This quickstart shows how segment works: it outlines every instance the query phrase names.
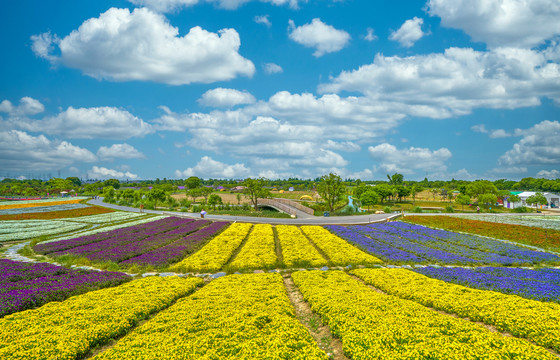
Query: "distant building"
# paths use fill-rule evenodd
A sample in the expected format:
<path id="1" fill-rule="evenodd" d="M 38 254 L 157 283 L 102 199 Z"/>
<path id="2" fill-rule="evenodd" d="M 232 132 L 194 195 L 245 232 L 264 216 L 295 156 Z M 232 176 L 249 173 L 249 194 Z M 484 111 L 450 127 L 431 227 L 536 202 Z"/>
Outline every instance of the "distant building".
<path id="1" fill-rule="evenodd" d="M 521 201 L 514 203 L 508 201 L 508 200 L 504 201 L 504 207 L 509 208 L 515 208 L 523 206 L 531 206 L 526 203 L 528 197 L 535 195 L 538 192 L 528 191 L 522 192 L 511 192 L 512 195 L 518 195 Z M 554 193 L 546 192 L 541 192 L 547 200 L 547 205 L 538 205 L 542 208 L 560 208 L 560 195 Z"/>

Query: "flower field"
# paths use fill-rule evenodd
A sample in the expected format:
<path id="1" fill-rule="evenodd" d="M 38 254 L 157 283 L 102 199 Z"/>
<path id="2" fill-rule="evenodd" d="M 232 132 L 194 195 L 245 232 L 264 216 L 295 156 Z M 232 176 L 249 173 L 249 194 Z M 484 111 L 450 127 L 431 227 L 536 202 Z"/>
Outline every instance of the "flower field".
<path id="1" fill-rule="evenodd" d="M 526 359 L 553 359 L 557 358 L 543 348 L 521 339 L 503 336 L 467 320 L 455 318 L 431 310 L 415 302 L 380 293 L 341 271 L 310 271 L 293 273 L 292 277 L 313 310 L 319 314 L 323 322 L 328 324 L 333 334 L 341 339 L 345 354 L 353 359 Z M 352 272 L 369 280 L 365 275 L 377 276 L 373 269 Z M 429 288 L 416 288 L 428 292 Z"/>
<path id="2" fill-rule="evenodd" d="M 37 307 L 51 301 L 61 301 L 72 296 L 98 289 L 115 286 L 131 280 L 131 277 L 122 273 L 81 270 L 72 270 L 46 263 L 23 263 L 0 258 L 0 317 L 15 312 Z"/>
<path id="3" fill-rule="evenodd" d="M 0 220 L 22 220 L 37 219 L 46 220 L 51 219 L 74 218 L 96 215 L 100 214 L 113 213 L 113 210 L 105 208 L 97 207 L 82 207 L 80 208 L 73 209 L 54 211 L 30 212 L 16 214 L 12 214 L 0 215 Z M 81 204 L 73 204 L 76 205 L 83 205 Z"/>
<path id="4" fill-rule="evenodd" d="M 296 319 L 293 307 L 286 294 L 281 276 L 277 274 L 248 274 L 227 276 L 213 281 L 189 297 L 182 299 L 117 342 L 116 346 L 94 358 L 96 360 L 125 359 L 316 359 L 327 359 L 326 354 L 320 350 L 303 325 Z"/>
<path id="5" fill-rule="evenodd" d="M 283 261 L 286 266 L 290 268 L 299 267 L 320 267 L 325 266 L 329 263 L 308 240 L 298 227 L 289 225 L 277 225 L 276 228 L 281 249 L 282 249 Z"/>
<path id="6" fill-rule="evenodd" d="M 126 266 L 135 264 L 142 265 L 164 266 L 175 260 L 179 260 L 190 251 L 194 249 L 204 241 L 222 229 L 227 223 L 217 223 L 199 234 L 200 229 L 209 225 L 211 221 L 186 219 L 168 217 L 156 221 L 96 234 L 83 236 L 76 238 L 39 244 L 34 247 L 35 252 L 54 258 L 65 255 L 70 255 L 86 258 L 93 262 L 108 262 L 121 263 Z"/>
<path id="7" fill-rule="evenodd" d="M 265 224 L 256 224 L 253 228 L 247 239 L 246 243 L 230 265 L 233 269 L 265 269 L 274 267 L 277 263 L 278 259 L 275 250 L 275 239 L 272 226 Z"/>
<path id="8" fill-rule="evenodd" d="M 88 227 L 88 224 L 76 222 L 72 222 L 61 220 L 9 220 L 9 221 L 0 221 L 0 242 L 19 240 L 23 240 L 43 236 L 55 235 L 78 230 Z"/>
<path id="9" fill-rule="evenodd" d="M 529 339 L 536 344 L 559 351 L 560 347 L 560 304 L 552 303 L 547 303 L 492 291 L 474 289 L 430 278 L 406 269 L 358 269 L 351 272 L 369 284 L 399 298 L 408 299 L 426 306 L 465 318 L 491 325 L 501 331 L 510 333 L 516 336 Z"/>
<path id="10" fill-rule="evenodd" d="M 549 229 L 560 230 L 560 216 L 529 215 L 511 216 L 482 215 L 473 216 L 471 215 L 457 215 L 458 218 L 496 223 L 528 226 Z"/>
<path id="11" fill-rule="evenodd" d="M 514 294 L 523 297 L 543 301 L 549 301 L 560 302 L 560 269 L 555 268 L 534 270 L 530 269 L 499 267 L 459 268 L 444 268 L 427 267 L 416 269 L 414 271 L 432 278 L 454 283 L 460 285 L 485 290 L 490 290 L 510 294 Z"/>
<path id="12" fill-rule="evenodd" d="M 369 265 L 382 263 L 381 260 L 351 245 L 341 238 L 331 233 L 321 226 L 302 226 L 301 230 L 317 247 L 323 251 L 333 264 L 338 265 L 346 265 L 350 264 L 359 265 Z"/>
<path id="13" fill-rule="evenodd" d="M 75 359 L 85 356 L 93 347 L 105 344 L 110 340 L 125 333 L 140 321 L 172 304 L 175 300 L 192 292 L 203 280 L 193 278 L 185 279 L 174 277 L 149 277 L 139 280 L 135 280 L 119 286 L 90 292 L 70 298 L 62 302 L 51 302 L 37 309 L 15 313 L 0 319 L 0 358 L 4 360 L 17 359 Z"/>
<path id="14" fill-rule="evenodd" d="M 84 197 L 74 197 L 70 199 L 66 199 L 62 200 L 61 198 L 49 199 L 34 200 L 18 201 L 0 201 L 0 210 L 9 209 L 28 208 L 35 207 L 48 206 L 68 204 L 76 204 L 88 198 Z"/>
<path id="15" fill-rule="evenodd" d="M 433 229 L 422 226 L 409 224 L 401 222 L 391 222 L 384 224 L 374 224 L 366 226 L 352 226 L 348 227 L 336 226 L 325 226 L 332 232 L 363 248 L 386 261 L 397 263 L 425 263 L 479 265 L 485 264 L 516 265 L 548 263 L 554 264 L 560 262 L 560 258 L 556 255 L 528 249 L 508 243 L 472 235 L 456 233 L 448 231 Z"/>
<path id="16" fill-rule="evenodd" d="M 48 206 L 42 205 L 37 207 L 27 208 L 6 209 L 0 210 L 0 215 L 14 215 L 28 213 L 51 212 L 84 208 L 90 207 L 91 206 L 81 203 L 75 203 L 71 204 L 67 204 Z"/>
<path id="17" fill-rule="evenodd" d="M 230 359 L 338 359 L 343 356 L 353 359 L 556 359 L 560 350 L 560 272 L 558 255 L 490 238 L 401 222 L 352 226 L 305 226 L 235 223 L 115 212 L 67 219 L 0 221 L 0 236 L 17 232 L 9 227 L 17 225 L 19 233 L 48 232 L 73 224 L 84 226 L 68 234 L 32 245 L 35 252 L 54 259 L 88 259 L 93 265 L 114 264 L 130 272 L 160 271 L 162 276 L 128 275 L 121 273 L 71 269 L 44 263 L 21 263 L 0 258 L 0 359 Z"/>
<path id="18" fill-rule="evenodd" d="M 464 219 L 459 217 L 443 216 L 407 216 L 403 219 L 407 222 L 446 230 L 455 231 L 467 232 L 484 236 L 515 241 L 520 243 L 539 247 L 550 250 L 560 250 L 560 230 L 544 229 L 536 227 L 511 224 L 504 224 L 492 222 Z"/>

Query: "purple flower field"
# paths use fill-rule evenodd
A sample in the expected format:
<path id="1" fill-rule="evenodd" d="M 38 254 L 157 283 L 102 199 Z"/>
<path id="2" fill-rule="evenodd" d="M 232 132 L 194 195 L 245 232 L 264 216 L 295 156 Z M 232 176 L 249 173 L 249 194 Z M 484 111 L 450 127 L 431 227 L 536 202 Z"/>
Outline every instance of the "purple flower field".
<path id="1" fill-rule="evenodd" d="M 169 217 L 161 220 L 126 228 L 119 229 L 108 232 L 50 243 L 36 245 L 34 250 L 39 253 L 54 257 L 70 254 L 80 257 L 85 257 L 94 262 L 105 262 L 109 261 L 126 265 L 136 264 L 140 265 L 165 266 L 175 261 L 180 260 L 195 249 L 203 242 L 216 234 L 229 224 L 228 222 L 217 222 L 213 223 L 207 220 L 198 220 Z"/>
<path id="2" fill-rule="evenodd" d="M 453 283 L 478 289 L 495 291 L 509 294 L 513 294 L 536 300 L 545 301 L 560 302 L 560 269 L 547 269 L 535 270 L 515 268 L 491 267 L 483 267 L 474 269 L 456 268 L 441 268 L 428 267 L 413 270 L 429 277 Z"/>
<path id="3" fill-rule="evenodd" d="M 556 263 L 560 261 L 560 257 L 549 253 L 527 249 L 516 245 L 476 236 L 462 234 L 399 222 L 391 222 L 384 224 L 372 224 L 365 226 L 325 226 L 332 232 L 383 259 L 390 262 L 403 263 L 427 263 L 478 265 L 517 265 L 551 263 Z"/>
<path id="4" fill-rule="evenodd" d="M 52 301 L 62 301 L 72 296 L 99 289 L 119 285 L 132 279 L 131 277 L 123 273 L 101 271 L 73 270 L 47 263 L 24 263 L 0 258 L 0 317 L 16 312 L 37 307 Z"/>

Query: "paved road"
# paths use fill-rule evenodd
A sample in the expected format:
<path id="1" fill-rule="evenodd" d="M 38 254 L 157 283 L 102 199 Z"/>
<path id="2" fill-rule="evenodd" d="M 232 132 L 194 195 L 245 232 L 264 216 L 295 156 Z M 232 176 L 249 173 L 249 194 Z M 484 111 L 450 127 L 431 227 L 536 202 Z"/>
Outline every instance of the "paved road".
<path id="1" fill-rule="evenodd" d="M 341 225 L 364 224 L 375 222 L 383 222 L 390 218 L 394 218 L 400 216 L 400 214 L 372 214 L 368 215 L 345 216 L 329 217 L 321 217 L 299 218 L 292 219 L 288 218 L 264 218 L 244 216 L 207 215 L 206 218 L 212 220 L 218 220 L 257 223 L 278 224 L 301 225 Z M 105 203 L 100 199 L 93 199 L 88 202 L 89 204 L 101 206 L 118 210 L 134 212 L 141 212 L 138 208 L 117 205 Z M 145 213 L 160 214 L 167 214 L 177 216 L 183 216 L 196 218 L 200 218 L 200 213 L 171 212 L 148 210 L 144 210 Z"/>

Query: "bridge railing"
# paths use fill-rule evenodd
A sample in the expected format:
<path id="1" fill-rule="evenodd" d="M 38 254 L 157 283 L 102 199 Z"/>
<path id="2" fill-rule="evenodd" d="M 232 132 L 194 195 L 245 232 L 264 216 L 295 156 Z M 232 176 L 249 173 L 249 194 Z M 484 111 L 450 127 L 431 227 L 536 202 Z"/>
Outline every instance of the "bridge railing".
<path id="1" fill-rule="evenodd" d="M 310 215 L 314 215 L 314 210 L 294 201 L 286 199 L 278 198 L 271 199 L 259 199 L 258 201 L 260 204 L 273 206 L 291 215 L 295 215 L 296 213 L 295 209 L 306 213 Z"/>

